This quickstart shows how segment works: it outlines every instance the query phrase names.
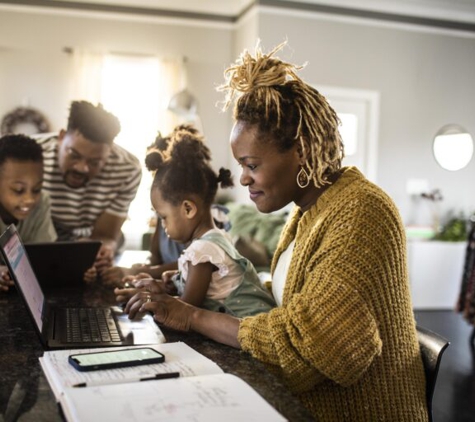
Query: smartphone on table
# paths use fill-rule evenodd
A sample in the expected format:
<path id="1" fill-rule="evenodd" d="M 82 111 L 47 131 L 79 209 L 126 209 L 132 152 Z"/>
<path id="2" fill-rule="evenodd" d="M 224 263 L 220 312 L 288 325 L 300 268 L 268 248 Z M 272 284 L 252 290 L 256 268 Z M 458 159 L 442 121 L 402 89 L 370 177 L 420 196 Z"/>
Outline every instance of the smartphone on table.
<path id="1" fill-rule="evenodd" d="M 165 356 L 161 353 L 152 348 L 143 347 L 145 348 L 136 348 L 108 351 L 69 355 L 68 359 L 69 363 L 75 368 L 80 371 L 87 371 L 125 367 L 149 364 L 160 363 L 165 362 Z"/>

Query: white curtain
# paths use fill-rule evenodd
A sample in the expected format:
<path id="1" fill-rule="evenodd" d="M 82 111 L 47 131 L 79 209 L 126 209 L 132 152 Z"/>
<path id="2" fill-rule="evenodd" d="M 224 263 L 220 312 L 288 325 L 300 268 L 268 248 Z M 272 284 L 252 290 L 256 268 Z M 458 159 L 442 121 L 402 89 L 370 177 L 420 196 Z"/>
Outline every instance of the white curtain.
<path id="1" fill-rule="evenodd" d="M 167 134 L 178 124 L 188 121 L 168 109 L 168 103 L 173 95 L 187 87 L 186 72 L 183 59 L 179 58 L 173 59 L 161 59 L 150 56 L 119 54 L 109 54 L 74 48 L 71 53 L 71 63 L 72 73 L 69 100 L 85 100 L 95 104 L 102 102 L 111 96 L 104 91 L 109 89 L 120 93 L 121 89 L 119 85 L 126 86 L 137 75 L 133 75 L 121 81 L 110 81 L 111 75 L 115 73 L 114 68 L 131 68 L 140 73 L 139 68 L 152 60 L 157 60 L 157 87 L 156 92 L 158 103 L 159 111 L 156 117 L 156 130 L 160 130 L 163 134 Z"/>
<path id="2" fill-rule="evenodd" d="M 173 95 L 183 89 L 184 89 L 186 82 L 184 74 L 185 72 L 182 59 L 166 59 L 161 61 L 162 79 L 168 83 L 162 84 L 161 101 L 162 108 L 165 112 L 160 115 L 159 122 L 159 127 L 162 128 L 162 134 L 165 135 L 171 131 L 178 124 L 183 123 L 178 115 L 168 110 L 168 105 L 170 100 Z"/>
<path id="3" fill-rule="evenodd" d="M 142 181 L 136 196 L 129 209 L 129 217 L 123 228 L 126 239 L 126 248 L 131 249 L 140 247 L 142 234 L 149 230 L 149 220 L 154 217 L 150 201 L 150 190 L 152 177 L 144 165 L 146 150 L 154 141 L 158 131 L 165 135 L 169 133 L 178 122 L 177 117 L 167 110 L 170 96 L 179 88 L 181 65 L 179 60 L 164 60 L 153 56 L 118 54 L 109 54 L 104 56 L 103 62 L 100 99 L 105 109 L 116 115 L 121 123 L 121 132 L 114 141 L 134 154 L 142 164 L 143 172 Z"/>
<path id="4" fill-rule="evenodd" d="M 169 105 L 168 109 L 171 115 L 170 119 L 174 124 L 191 123 L 202 133 L 203 133 L 202 123 L 199 115 L 197 99 L 188 88 L 188 84 L 186 64 L 187 60 L 183 59 L 180 61 L 175 61 L 167 63 L 169 75 L 172 79 L 176 88 L 170 93 L 169 100 Z"/>
<path id="5" fill-rule="evenodd" d="M 142 164 L 143 168 L 142 182 L 136 197 L 129 208 L 129 217 L 123 228 L 126 238 L 126 248 L 133 249 L 141 246 L 141 234 L 148 230 L 148 220 L 154 216 L 151 207 L 149 195 L 152 177 L 144 166 L 145 150 L 154 140 L 159 130 L 165 136 L 178 124 L 183 123 L 182 117 L 168 110 L 168 106 L 171 96 L 186 86 L 186 75 L 183 60 L 179 58 L 173 59 L 161 59 L 155 56 L 131 54 L 110 54 L 74 49 L 71 54 L 72 75 L 70 93 L 70 100 L 86 100 L 94 104 L 101 103 L 109 111 L 119 118 L 122 130 L 114 141 L 134 154 Z"/>
<path id="6" fill-rule="evenodd" d="M 72 72 L 70 94 L 70 100 L 85 100 L 95 104 L 99 103 L 101 100 L 101 95 L 102 73 L 103 68 L 104 54 L 100 53 L 92 52 L 79 49 L 74 49 L 71 53 L 71 60 Z"/>

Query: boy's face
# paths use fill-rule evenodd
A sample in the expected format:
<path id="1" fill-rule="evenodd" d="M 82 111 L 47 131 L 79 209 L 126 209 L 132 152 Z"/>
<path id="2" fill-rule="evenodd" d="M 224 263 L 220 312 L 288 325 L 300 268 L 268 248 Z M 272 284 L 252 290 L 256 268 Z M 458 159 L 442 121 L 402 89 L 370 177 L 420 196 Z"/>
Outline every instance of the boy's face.
<path id="1" fill-rule="evenodd" d="M 31 212 L 40 200 L 43 178 L 43 165 L 41 162 L 25 161 L 20 161 L 8 159 L 0 166 L 0 203 L 4 210 L 17 220 L 24 220 Z"/>

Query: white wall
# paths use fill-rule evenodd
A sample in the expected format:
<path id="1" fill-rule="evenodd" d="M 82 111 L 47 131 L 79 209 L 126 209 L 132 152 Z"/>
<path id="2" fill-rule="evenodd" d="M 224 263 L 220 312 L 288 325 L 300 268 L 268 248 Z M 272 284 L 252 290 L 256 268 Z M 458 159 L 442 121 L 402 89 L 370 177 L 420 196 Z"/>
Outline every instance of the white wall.
<path id="1" fill-rule="evenodd" d="M 408 178 L 427 179 L 431 188 L 440 188 L 444 198 L 440 207 L 442 214 L 452 208 L 475 212 L 475 190 L 472 182 L 475 178 L 475 159 L 463 170 L 454 173 L 444 170 L 437 165 L 432 154 L 432 139 L 439 128 L 448 123 L 459 123 L 475 136 L 475 37 L 470 38 L 451 35 L 363 25 L 347 22 L 323 20 L 318 15 L 283 12 L 263 8 L 260 14 L 259 33 L 265 47 L 269 48 L 287 38 L 289 47 L 280 56 L 297 63 L 309 62 L 302 72 L 303 78 L 316 86 L 325 85 L 378 91 L 380 95 L 380 113 L 377 181 L 395 200 L 406 223 L 413 222 L 413 204 L 406 192 L 406 182 Z M 418 218 L 418 223 L 431 223 L 429 210 L 419 205 L 420 210 L 427 212 L 424 219 Z"/>
<path id="2" fill-rule="evenodd" d="M 233 54 L 232 61 L 234 62 L 244 50 L 254 51 L 259 34 L 259 23 L 257 10 L 255 7 L 245 15 L 236 26 L 233 41 Z M 249 193 L 247 188 L 241 186 L 239 181 L 241 170 L 238 163 L 233 158 L 230 150 L 230 155 L 231 159 L 230 164 L 230 168 L 234 176 L 234 182 L 235 186 L 233 192 L 235 200 L 244 203 L 253 203 L 249 198 Z M 227 113 L 231 120 L 230 126 L 232 129 L 232 107 L 231 105 Z"/>
<path id="3" fill-rule="evenodd" d="M 189 89 L 199 98 L 199 109 L 205 134 L 212 148 L 214 162 L 218 165 L 228 166 L 229 154 L 229 119 L 223 116 L 215 104 L 223 96 L 214 89 L 223 79 L 223 67 L 232 60 L 232 27 L 185 26 L 175 21 L 170 23 L 129 21 L 93 16 L 70 16 L 62 14 L 28 13 L 0 10 L 0 117 L 21 104 L 27 97 L 31 106 L 39 109 L 52 121 L 54 131 L 65 126 L 68 113 L 69 95 L 70 56 L 62 51 L 64 46 L 98 51 L 149 54 L 172 58 L 187 57 Z"/>
<path id="4" fill-rule="evenodd" d="M 413 217 L 414 205 L 406 192 L 407 178 L 427 179 L 431 188 L 440 188 L 444 197 L 441 207 L 442 213 L 451 208 L 475 211 L 475 191 L 472 186 L 475 175 L 475 159 L 466 168 L 457 172 L 446 172 L 435 163 L 432 153 L 432 138 L 439 128 L 448 123 L 458 123 L 475 135 L 475 39 L 452 35 L 364 25 L 349 22 L 324 20 L 311 13 L 276 12 L 272 8 L 256 7 L 237 26 L 196 24 L 171 21 L 138 21 L 113 19 L 85 14 L 74 16 L 0 10 L 0 117 L 29 98 L 30 105 L 38 108 L 50 118 L 55 129 L 62 127 L 67 117 L 70 59 L 62 50 L 65 46 L 99 50 L 156 54 L 165 57 L 188 56 L 189 87 L 199 100 L 204 130 L 212 149 L 215 165 L 234 166 L 229 147 L 230 111 L 224 115 L 215 104 L 224 97 L 214 89 L 223 81 L 223 71 L 237 56 L 243 48 L 253 48 L 257 37 L 261 38 L 264 49 L 268 49 L 287 38 L 289 46 L 279 56 L 297 63 L 309 62 L 302 72 L 304 79 L 317 86 L 330 86 L 378 91 L 380 95 L 380 113 L 377 182 L 394 198 L 408 224 Z M 429 213 L 417 221 L 430 223 Z M 238 197 L 244 201 L 247 196 L 242 189 Z"/>

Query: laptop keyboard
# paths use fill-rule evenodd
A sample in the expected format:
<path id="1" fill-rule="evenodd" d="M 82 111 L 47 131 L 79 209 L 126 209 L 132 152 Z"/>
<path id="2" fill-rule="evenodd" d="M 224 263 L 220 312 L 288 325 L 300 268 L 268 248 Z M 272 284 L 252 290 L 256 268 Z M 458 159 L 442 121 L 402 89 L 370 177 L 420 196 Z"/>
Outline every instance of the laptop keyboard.
<path id="1" fill-rule="evenodd" d="M 84 342 L 95 342 L 99 343 L 104 342 L 120 342 L 121 340 L 117 325 L 112 313 L 111 309 L 107 308 L 66 308 L 67 336 L 67 342 L 79 343 Z"/>

